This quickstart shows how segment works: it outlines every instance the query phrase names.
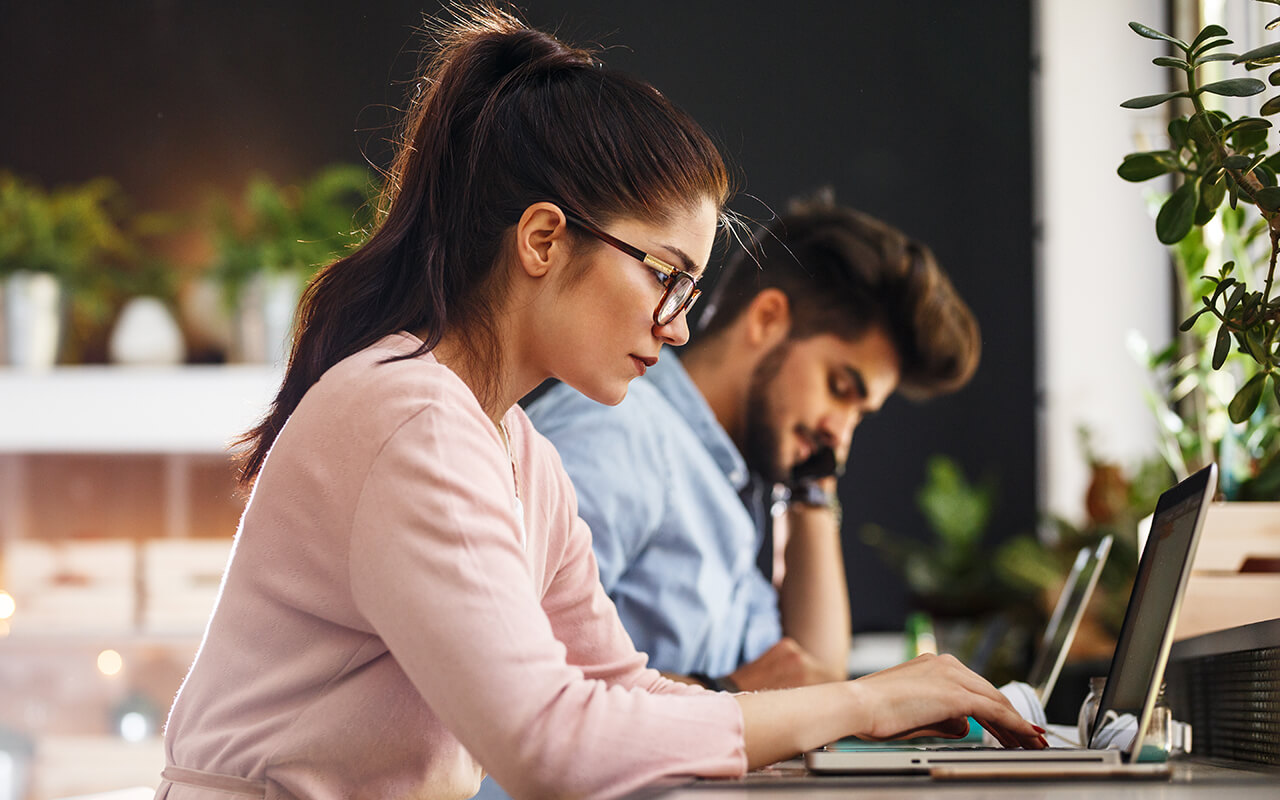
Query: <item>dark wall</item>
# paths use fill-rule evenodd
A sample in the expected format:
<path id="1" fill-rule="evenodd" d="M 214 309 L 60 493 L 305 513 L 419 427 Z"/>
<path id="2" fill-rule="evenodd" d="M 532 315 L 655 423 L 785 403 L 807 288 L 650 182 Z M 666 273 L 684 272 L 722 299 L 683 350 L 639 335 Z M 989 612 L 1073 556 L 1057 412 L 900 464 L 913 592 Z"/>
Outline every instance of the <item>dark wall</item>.
<path id="1" fill-rule="evenodd" d="M 859 526 L 871 520 L 909 535 L 924 535 L 914 498 L 930 453 L 956 456 L 971 475 L 994 473 L 1002 493 L 994 531 L 1001 536 L 1033 529 L 1035 518 L 1035 459 L 1029 4 L 829 2 L 600 3 L 583 0 L 530 0 L 525 6 L 531 23 L 608 47 L 606 62 L 651 81 L 710 129 L 743 178 L 735 210 L 759 219 L 794 195 L 830 184 L 840 200 L 878 215 L 931 245 L 983 324 L 984 361 L 973 383 L 955 395 L 918 406 L 895 398 L 857 433 L 851 467 L 842 489 L 855 631 L 899 626 L 906 603 L 901 583 L 856 539 Z M 50 185 L 110 174 L 144 207 L 193 209 L 210 186 L 236 191 L 254 170 L 291 180 L 332 161 L 386 160 L 384 138 L 417 60 L 411 29 L 432 2 L 224 2 L 203 4 L 164 0 L 116 4 L 53 2 L 0 4 L 0 165 Z"/>

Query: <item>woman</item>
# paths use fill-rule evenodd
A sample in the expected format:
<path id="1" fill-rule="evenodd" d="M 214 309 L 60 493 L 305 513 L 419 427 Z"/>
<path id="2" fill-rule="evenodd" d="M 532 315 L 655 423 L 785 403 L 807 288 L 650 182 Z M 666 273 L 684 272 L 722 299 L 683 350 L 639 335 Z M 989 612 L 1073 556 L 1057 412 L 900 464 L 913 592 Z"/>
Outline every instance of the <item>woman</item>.
<path id="1" fill-rule="evenodd" d="M 253 488 L 216 610 L 167 723 L 165 777 L 158 798 L 295 797 L 469 797 L 486 769 L 515 796 L 614 796 L 668 774 L 731 776 L 849 733 L 882 738 L 928 731 L 959 735 L 972 714 L 1008 745 L 1040 746 L 1043 740 L 990 685 L 949 658 L 917 661 L 863 680 L 768 694 L 731 696 L 667 681 L 643 665 L 599 585 L 586 528 L 554 451 L 531 427 L 515 402 L 549 376 L 559 378 L 600 402 L 617 403 L 665 345 L 687 341 L 686 313 L 709 255 L 729 183 L 720 156 L 699 127 L 650 87 L 603 69 L 592 57 L 486 7 L 432 32 L 438 43 L 390 176 L 383 220 L 364 247 L 327 268 L 305 293 L 286 381 L 266 419 L 248 435 L 243 480 Z"/>

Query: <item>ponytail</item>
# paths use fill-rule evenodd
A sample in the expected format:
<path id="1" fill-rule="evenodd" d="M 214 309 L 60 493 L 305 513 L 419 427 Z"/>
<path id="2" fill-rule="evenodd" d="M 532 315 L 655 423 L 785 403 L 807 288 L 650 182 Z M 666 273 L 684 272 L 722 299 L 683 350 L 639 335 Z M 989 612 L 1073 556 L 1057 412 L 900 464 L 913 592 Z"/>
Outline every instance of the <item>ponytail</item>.
<path id="1" fill-rule="evenodd" d="M 656 223 L 707 198 L 722 207 L 728 196 L 728 175 L 716 147 L 697 124 L 649 85 L 606 69 L 590 51 L 568 46 L 488 3 L 469 9 L 452 8 L 450 18 L 429 22 L 426 33 L 433 46 L 402 127 L 398 151 L 387 174 L 375 230 L 363 247 L 324 268 L 304 291 L 296 318 L 294 342 L 281 389 L 262 421 L 239 439 L 241 487 L 252 484 L 279 432 L 308 389 L 333 365 L 394 331 L 424 332 L 424 344 L 409 359 L 433 349 L 447 330 L 462 332 L 469 358 L 496 373 L 500 358 L 494 319 L 505 289 L 503 236 L 530 204 L 549 200 L 601 224 L 626 215 Z"/>

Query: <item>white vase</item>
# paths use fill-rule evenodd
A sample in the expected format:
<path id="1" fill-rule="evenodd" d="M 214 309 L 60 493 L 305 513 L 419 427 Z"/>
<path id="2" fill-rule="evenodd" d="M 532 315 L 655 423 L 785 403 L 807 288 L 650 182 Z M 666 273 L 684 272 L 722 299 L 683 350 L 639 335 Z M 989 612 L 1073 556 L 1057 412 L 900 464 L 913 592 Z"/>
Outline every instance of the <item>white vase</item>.
<path id="1" fill-rule="evenodd" d="M 185 359 L 185 347 L 180 328 L 165 304 L 157 298 L 144 296 L 132 298 L 125 304 L 113 328 L 108 349 L 110 360 L 115 363 L 129 365 L 173 365 L 182 363 Z"/>
<path id="2" fill-rule="evenodd" d="M 0 286 L 3 301 L 0 305 L 0 320 L 4 323 L 0 334 L 5 349 L 0 354 L 4 362 L 15 367 L 33 370 L 49 370 L 56 362 L 63 330 L 63 292 L 59 280 L 50 273 L 21 270 L 10 275 Z"/>
<path id="3" fill-rule="evenodd" d="M 292 345 L 292 325 L 302 287 L 302 281 L 296 273 L 260 272 L 249 280 L 242 291 L 236 308 L 233 342 L 233 361 L 281 365 L 286 361 Z"/>

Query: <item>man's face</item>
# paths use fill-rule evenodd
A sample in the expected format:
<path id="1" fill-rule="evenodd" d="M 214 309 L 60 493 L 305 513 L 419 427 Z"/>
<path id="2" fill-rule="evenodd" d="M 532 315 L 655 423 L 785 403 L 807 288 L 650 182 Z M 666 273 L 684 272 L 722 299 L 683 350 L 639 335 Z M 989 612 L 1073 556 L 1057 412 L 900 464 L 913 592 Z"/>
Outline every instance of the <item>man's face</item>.
<path id="1" fill-rule="evenodd" d="M 836 463 L 845 462 L 854 430 L 863 418 L 879 409 L 899 384 L 899 357 L 884 331 L 875 326 L 855 341 L 847 341 L 829 333 L 783 342 L 763 358 L 753 374 L 748 393 L 742 447 L 747 465 L 770 481 L 783 482 L 791 479 L 793 469 L 827 447 L 834 452 Z"/>

